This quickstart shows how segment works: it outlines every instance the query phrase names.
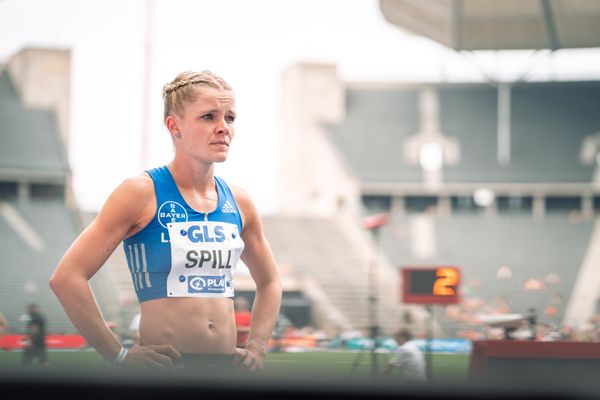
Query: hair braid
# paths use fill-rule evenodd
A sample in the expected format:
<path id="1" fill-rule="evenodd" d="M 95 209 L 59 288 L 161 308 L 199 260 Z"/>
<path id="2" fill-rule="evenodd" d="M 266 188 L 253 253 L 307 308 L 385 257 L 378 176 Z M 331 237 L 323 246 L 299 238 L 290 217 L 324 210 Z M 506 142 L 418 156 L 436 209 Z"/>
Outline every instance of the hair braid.
<path id="1" fill-rule="evenodd" d="M 197 98 L 197 93 L 194 89 L 197 87 L 206 87 L 224 90 L 233 90 L 220 76 L 206 70 L 201 72 L 193 72 L 189 71 L 178 74 L 172 82 L 168 83 L 163 86 L 164 113 L 164 119 L 173 114 L 182 115 L 185 103 L 193 102 Z"/>

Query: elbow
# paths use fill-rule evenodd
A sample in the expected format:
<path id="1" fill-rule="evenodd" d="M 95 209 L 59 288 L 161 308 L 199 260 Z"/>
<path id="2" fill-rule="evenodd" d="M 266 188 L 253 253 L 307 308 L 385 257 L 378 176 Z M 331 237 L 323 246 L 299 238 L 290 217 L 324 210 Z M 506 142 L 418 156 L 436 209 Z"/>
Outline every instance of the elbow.
<path id="1" fill-rule="evenodd" d="M 274 280 L 269 287 L 273 295 L 277 298 L 280 303 L 282 298 L 283 292 L 281 282 L 278 280 Z"/>
<path id="2" fill-rule="evenodd" d="M 71 269 L 62 268 L 59 266 L 50 277 L 48 282 L 51 289 L 59 299 L 64 296 L 75 291 L 80 287 L 87 284 L 89 280 L 88 276 L 82 275 L 80 271 L 76 271 Z"/>
<path id="3" fill-rule="evenodd" d="M 277 293 L 281 294 L 282 292 L 282 287 L 281 283 L 279 279 L 274 279 L 268 283 L 267 286 L 271 290 L 272 290 Z"/>
<path id="4" fill-rule="evenodd" d="M 61 285 L 60 281 L 61 281 L 60 277 L 58 277 L 55 271 L 50 277 L 48 282 L 49 284 L 49 286 L 54 293 L 56 293 Z"/>
<path id="5" fill-rule="evenodd" d="M 54 293 L 58 296 L 63 292 L 65 287 L 68 282 L 67 277 L 63 274 L 62 274 L 57 271 L 55 271 L 48 280 L 49 286 Z"/>

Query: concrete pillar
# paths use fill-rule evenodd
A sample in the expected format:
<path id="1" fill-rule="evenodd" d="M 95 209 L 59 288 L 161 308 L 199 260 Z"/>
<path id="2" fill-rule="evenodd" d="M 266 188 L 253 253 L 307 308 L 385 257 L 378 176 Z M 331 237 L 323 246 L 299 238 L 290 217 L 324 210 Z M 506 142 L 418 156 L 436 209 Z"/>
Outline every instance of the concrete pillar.
<path id="1" fill-rule="evenodd" d="M 404 216 L 406 213 L 405 197 L 403 196 L 392 196 L 391 203 L 391 214 L 394 216 Z"/>
<path id="2" fill-rule="evenodd" d="M 20 182 L 18 183 L 17 196 L 18 202 L 19 204 L 23 204 L 29 202 L 30 198 L 30 186 L 29 182 Z"/>
<path id="3" fill-rule="evenodd" d="M 592 219 L 594 215 L 594 209 L 593 198 L 591 194 L 586 195 L 582 196 L 581 203 L 581 210 L 583 218 L 587 220 Z"/>
<path id="4" fill-rule="evenodd" d="M 451 203 L 450 197 L 446 195 L 442 195 L 438 197 L 438 214 L 441 216 L 446 216 L 451 215 L 452 212 Z"/>
<path id="5" fill-rule="evenodd" d="M 537 194 L 533 198 L 532 213 L 534 218 L 539 219 L 543 218 L 545 215 L 545 196 Z"/>

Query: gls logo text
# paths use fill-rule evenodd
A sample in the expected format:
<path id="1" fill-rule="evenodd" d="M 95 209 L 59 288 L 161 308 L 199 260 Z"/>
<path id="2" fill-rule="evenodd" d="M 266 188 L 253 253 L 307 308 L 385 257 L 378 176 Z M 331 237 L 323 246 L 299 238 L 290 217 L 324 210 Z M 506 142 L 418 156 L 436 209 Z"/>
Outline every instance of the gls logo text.
<path id="1" fill-rule="evenodd" d="M 187 230 L 183 229 L 179 232 L 182 236 L 186 236 L 191 242 L 195 243 L 224 242 L 225 240 L 225 234 L 223 231 L 224 227 L 220 225 L 216 225 L 212 227 L 212 231 L 210 231 L 208 226 L 204 225 L 203 226 L 195 225 L 191 225 Z"/>

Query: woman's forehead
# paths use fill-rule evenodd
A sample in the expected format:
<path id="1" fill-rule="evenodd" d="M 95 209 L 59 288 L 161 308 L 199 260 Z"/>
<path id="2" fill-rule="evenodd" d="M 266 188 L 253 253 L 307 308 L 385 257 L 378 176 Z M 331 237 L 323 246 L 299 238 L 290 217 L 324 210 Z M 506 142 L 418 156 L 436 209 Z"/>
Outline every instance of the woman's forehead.
<path id="1" fill-rule="evenodd" d="M 235 97 L 232 91 L 228 90 L 200 87 L 202 88 L 196 88 L 197 96 L 194 102 L 189 105 L 195 108 L 214 108 L 212 107 L 231 109 L 235 108 Z"/>

